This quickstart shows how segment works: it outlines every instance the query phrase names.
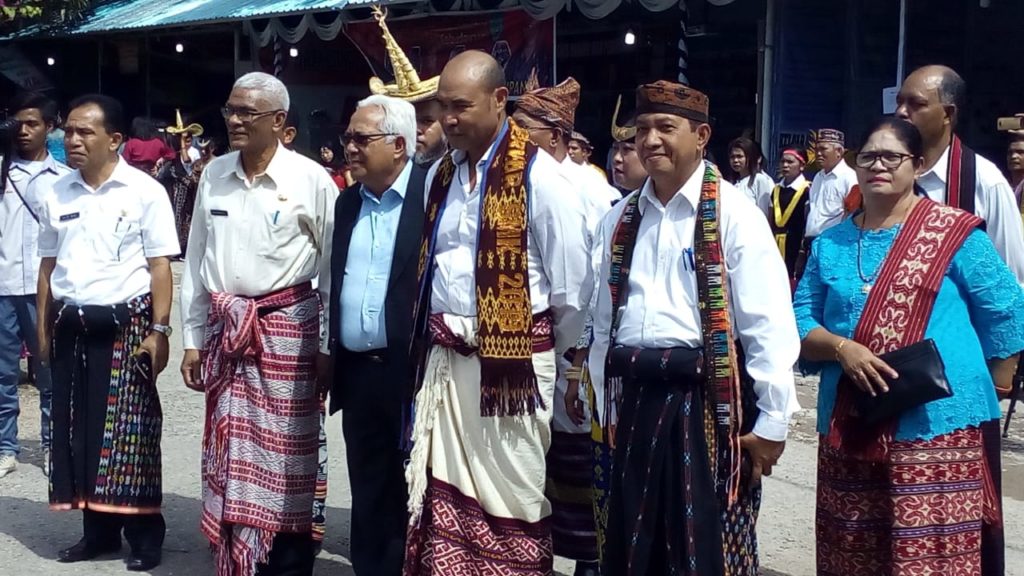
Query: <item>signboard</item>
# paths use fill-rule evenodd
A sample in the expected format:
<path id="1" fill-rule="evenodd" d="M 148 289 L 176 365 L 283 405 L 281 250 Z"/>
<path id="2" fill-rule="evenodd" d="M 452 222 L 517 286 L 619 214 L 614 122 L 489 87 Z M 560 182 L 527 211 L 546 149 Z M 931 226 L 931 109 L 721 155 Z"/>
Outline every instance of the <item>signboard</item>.
<path id="1" fill-rule="evenodd" d="M 0 73 L 21 88 L 31 91 L 42 91 L 51 90 L 53 86 L 44 74 L 15 47 L 0 47 Z"/>
<path id="2" fill-rule="evenodd" d="M 408 57 L 422 80 L 438 75 L 450 58 L 466 50 L 480 50 L 490 53 L 503 65 L 511 96 L 521 95 L 532 70 L 536 68 L 540 86 L 554 85 L 554 19 L 536 20 L 523 10 L 514 11 L 447 16 L 434 16 L 400 20 L 387 20 L 388 28 Z M 364 56 L 375 74 L 388 82 L 394 81 L 390 61 L 387 56 L 380 28 L 375 21 L 346 24 L 345 33 Z"/>
<path id="3" fill-rule="evenodd" d="M 882 92 L 882 113 L 887 115 L 895 113 L 897 108 L 897 98 L 899 90 L 898 86 L 884 88 Z"/>

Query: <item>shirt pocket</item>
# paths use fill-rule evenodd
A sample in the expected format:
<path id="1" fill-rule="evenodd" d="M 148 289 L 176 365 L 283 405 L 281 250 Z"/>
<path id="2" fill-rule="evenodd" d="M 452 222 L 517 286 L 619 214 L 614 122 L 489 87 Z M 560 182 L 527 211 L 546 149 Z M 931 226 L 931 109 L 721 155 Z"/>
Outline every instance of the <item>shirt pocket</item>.
<path id="1" fill-rule="evenodd" d="M 130 214 L 113 216 L 107 215 L 95 219 L 95 223 L 90 225 L 93 249 L 98 259 L 110 261 L 120 261 L 122 256 L 126 255 L 126 245 L 130 240 L 132 235 L 140 235 L 140 223 L 139 219 Z"/>
<path id="2" fill-rule="evenodd" d="M 300 241 L 299 234 L 299 220 L 294 211 L 294 206 L 284 201 L 276 201 L 272 203 L 266 203 L 262 220 L 256 220 L 261 226 L 256 254 L 265 259 L 277 262 L 284 261 L 296 253 L 293 243 Z"/>

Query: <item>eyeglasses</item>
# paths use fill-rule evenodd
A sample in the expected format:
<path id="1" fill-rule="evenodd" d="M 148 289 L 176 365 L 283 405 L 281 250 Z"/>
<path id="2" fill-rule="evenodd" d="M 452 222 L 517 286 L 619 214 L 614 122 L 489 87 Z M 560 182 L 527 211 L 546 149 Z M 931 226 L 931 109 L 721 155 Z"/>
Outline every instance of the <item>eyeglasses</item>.
<path id="1" fill-rule="evenodd" d="M 880 161 L 883 167 L 891 170 L 897 168 L 905 161 L 914 157 L 913 155 L 893 152 L 861 152 L 856 155 L 855 160 L 856 166 L 863 169 L 869 169 L 874 165 L 876 161 Z"/>
<path id="2" fill-rule="evenodd" d="M 364 148 L 374 141 L 391 136 L 396 136 L 396 134 L 390 133 L 376 133 L 370 134 L 348 133 L 342 135 L 340 139 L 343 145 L 347 147 L 350 143 L 355 145 L 358 148 Z"/>
<path id="3" fill-rule="evenodd" d="M 284 110 L 277 109 L 261 112 L 229 106 L 222 106 L 221 113 L 224 119 L 228 120 L 234 117 L 243 123 L 250 123 L 260 118 L 281 112 Z"/>

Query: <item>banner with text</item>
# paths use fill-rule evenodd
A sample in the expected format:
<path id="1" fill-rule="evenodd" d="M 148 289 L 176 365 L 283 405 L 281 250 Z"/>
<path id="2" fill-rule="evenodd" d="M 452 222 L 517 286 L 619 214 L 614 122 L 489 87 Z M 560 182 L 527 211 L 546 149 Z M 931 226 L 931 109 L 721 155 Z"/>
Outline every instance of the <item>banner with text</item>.
<path id="1" fill-rule="evenodd" d="M 503 65 L 511 94 L 515 96 L 522 94 L 532 69 L 536 68 L 540 86 L 551 86 L 553 81 L 555 29 L 554 19 L 536 20 L 523 10 L 450 16 L 434 16 L 400 20 L 387 20 L 389 29 L 423 80 L 438 75 L 450 58 L 465 50 L 480 50 L 490 53 Z M 393 81 L 393 74 L 379 26 L 375 21 L 346 24 L 345 33 L 363 54 L 374 73 L 387 82 Z"/>

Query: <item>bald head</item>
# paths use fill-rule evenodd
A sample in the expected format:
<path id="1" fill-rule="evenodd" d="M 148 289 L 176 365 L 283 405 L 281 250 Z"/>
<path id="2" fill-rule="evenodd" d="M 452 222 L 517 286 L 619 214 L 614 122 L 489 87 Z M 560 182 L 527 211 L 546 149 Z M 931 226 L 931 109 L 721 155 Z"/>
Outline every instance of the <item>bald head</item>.
<path id="1" fill-rule="evenodd" d="M 458 77 L 478 85 L 485 90 L 491 91 L 506 87 L 506 81 L 503 68 L 492 56 L 482 51 L 471 50 L 460 53 L 449 61 L 442 73 L 442 80 L 445 75 L 452 77 Z"/>
<path id="2" fill-rule="evenodd" d="M 903 83 L 898 94 L 896 115 L 915 124 L 923 136 L 926 148 L 938 147 L 948 145 L 952 133 L 955 129 L 959 113 L 964 109 L 965 99 L 965 83 L 958 73 L 946 66 L 938 65 L 930 65 L 919 68 L 910 74 Z"/>
<path id="3" fill-rule="evenodd" d="M 466 51 L 451 59 L 441 73 L 436 97 L 442 109 L 442 127 L 451 147 L 469 152 L 472 160 L 477 160 L 496 138 L 505 120 L 505 107 L 508 95 L 503 68 L 493 57 L 481 51 Z"/>

